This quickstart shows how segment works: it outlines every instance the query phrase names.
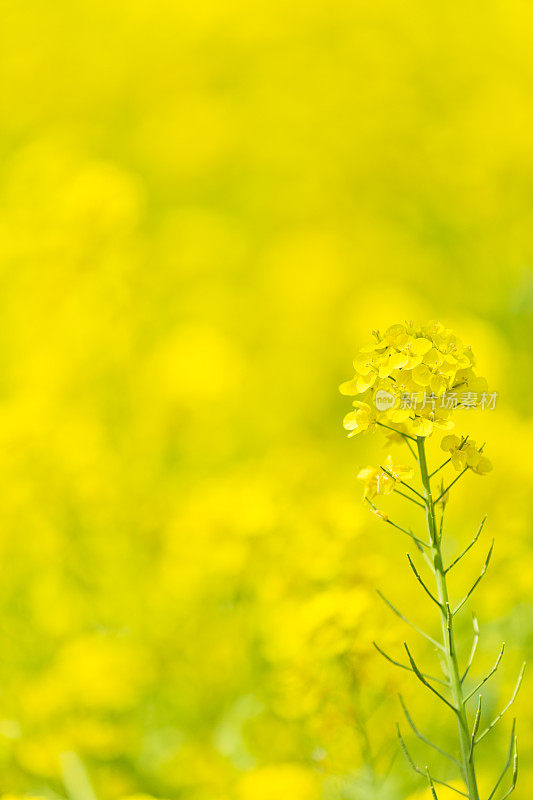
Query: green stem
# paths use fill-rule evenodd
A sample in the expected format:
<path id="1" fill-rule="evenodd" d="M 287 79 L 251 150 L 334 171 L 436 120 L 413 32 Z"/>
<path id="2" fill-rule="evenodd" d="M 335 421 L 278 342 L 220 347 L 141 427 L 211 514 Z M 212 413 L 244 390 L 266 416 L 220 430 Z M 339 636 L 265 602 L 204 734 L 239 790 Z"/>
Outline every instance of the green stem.
<path id="1" fill-rule="evenodd" d="M 479 794 L 474 763 L 474 757 L 471 747 L 471 732 L 469 726 L 457 657 L 454 637 L 453 622 L 449 608 L 449 597 L 445 570 L 443 564 L 440 539 L 438 533 L 425 450 L 425 439 L 417 436 L 417 443 L 421 476 L 426 502 L 426 516 L 437 586 L 438 599 L 441 606 L 441 625 L 446 664 L 452 694 L 457 716 L 461 755 L 462 767 L 467 787 L 469 800 L 479 800 Z"/>

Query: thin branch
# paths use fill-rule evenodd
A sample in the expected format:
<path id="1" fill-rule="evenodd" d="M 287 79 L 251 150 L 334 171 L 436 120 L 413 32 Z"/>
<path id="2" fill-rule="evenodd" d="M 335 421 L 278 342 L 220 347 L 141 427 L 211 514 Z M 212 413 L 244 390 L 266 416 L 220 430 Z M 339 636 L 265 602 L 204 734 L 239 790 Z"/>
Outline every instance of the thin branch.
<path id="1" fill-rule="evenodd" d="M 522 682 L 526 664 L 523 662 L 512 696 L 509 702 L 501 712 L 480 735 L 475 742 L 476 745 L 484 738 L 503 716 L 513 703 L 516 698 Z"/>
<path id="2" fill-rule="evenodd" d="M 398 667 L 408 671 L 413 672 L 412 668 L 397 661 L 391 657 L 373 640 L 373 644 L 376 650 L 388 661 L 394 665 Z M 439 678 L 429 674 L 423 673 L 424 677 L 430 680 L 432 680 L 446 687 L 448 684 L 447 682 Z"/>
<path id="3" fill-rule="evenodd" d="M 506 800 L 506 798 L 510 796 L 516 787 L 518 775 L 518 761 L 517 742 L 515 736 L 515 744 L 513 764 L 513 771 L 511 787 L 501 799 L 502 800 Z"/>
<path id="4" fill-rule="evenodd" d="M 383 423 L 379 422 L 377 422 L 378 426 L 380 426 L 388 429 L 392 431 L 397 434 L 401 435 L 404 439 L 408 439 L 412 441 L 416 442 L 416 438 L 410 435 L 398 430 L 391 427 Z"/>
<path id="5" fill-rule="evenodd" d="M 465 704 L 472 696 L 478 692 L 481 688 L 490 678 L 497 670 L 504 653 L 505 647 L 505 643 L 503 643 L 500 651 L 496 661 L 490 672 L 487 675 L 478 685 L 475 689 L 470 692 L 464 699 Z"/>
<path id="6" fill-rule="evenodd" d="M 371 507 L 375 513 L 376 513 L 387 523 L 391 525 L 398 530 L 407 535 L 420 546 L 430 549 L 430 545 L 426 542 L 422 540 L 415 536 L 412 532 L 405 529 L 395 523 L 379 510 L 375 504 L 366 496 L 365 499 Z"/>
<path id="7" fill-rule="evenodd" d="M 416 765 L 411 757 L 403 739 L 398 723 L 396 724 L 397 734 L 402 751 L 409 765 L 413 770 L 416 773 L 423 776 L 427 776 L 427 773 Z M 464 792 L 449 784 L 436 778 L 432 778 L 434 782 L 456 792 L 461 795 L 468 798 L 468 795 Z"/>
<path id="8" fill-rule="evenodd" d="M 482 699 L 482 695 L 479 695 L 477 708 L 472 730 L 471 737 L 470 749 L 469 754 L 469 759 L 471 759 L 473 754 L 475 743 L 475 739 L 480 723 L 481 715 Z"/>
<path id="9" fill-rule="evenodd" d="M 431 637 L 413 623 L 398 610 L 392 604 L 381 592 L 380 590 L 376 590 L 378 594 L 381 598 L 398 617 L 411 627 L 435 646 L 439 649 L 444 652 L 444 646 L 438 642 Z"/>
<path id="10" fill-rule="evenodd" d="M 434 575 L 436 575 L 434 565 L 432 561 L 424 548 L 417 543 L 416 544 L 417 548 L 420 554 L 424 559 L 431 573 Z"/>
<path id="11" fill-rule="evenodd" d="M 404 435 L 404 440 L 416 462 L 418 463 L 419 460 L 417 455 L 413 448 L 413 447 L 410 443 L 409 439 L 405 436 Z"/>
<path id="12" fill-rule="evenodd" d="M 445 570 L 445 574 L 449 572 L 469 551 L 475 544 L 479 538 L 483 529 L 487 517 L 485 516 L 482 521 L 473 539 L 469 545 L 465 549 Z"/>
<path id="13" fill-rule="evenodd" d="M 487 570 L 492 554 L 494 546 L 495 541 L 493 538 L 492 543 L 487 556 L 480 574 L 474 583 L 469 591 L 454 610 L 453 615 L 457 614 L 460 609 L 461 609 L 475 589 L 483 577 Z"/>
<path id="14" fill-rule="evenodd" d="M 459 475 L 449 484 L 447 488 L 443 490 L 439 496 L 434 502 L 434 504 L 437 504 L 442 498 L 451 488 L 464 474 L 471 467 L 465 467 Z"/>
<path id="15" fill-rule="evenodd" d="M 417 537 L 410 531 L 403 528 L 392 521 L 387 519 L 386 522 L 401 532 L 407 535 L 418 545 L 427 549 L 430 549 L 431 546 L 426 542 L 422 540 Z"/>
<path id="16" fill-rule="evenodd" d="M 445 466 L 452 461 L 451 457 L 444 462 L 428 476 L 429 480 L 441 470 Z M 461 450 L 468 439 L 470 435 L 468 435 L 462 439 L 461 443 L 458 448 L 458 450 Z M 439 501 L 434 501 L 437 502 Z"/>
<path id="17" fill-rule="evenodd" d="M 427 477 L 430 479 L 435 475 L 445 466 L 449 463 L 451 462 L 451 458 L 449 458 L 444 462 Z"/>
<path id="18" fill-rule="evenodd" d="M 380 465 L 380 469 L 382 469 L 385 473 L 391 477 L 397 482 L 398 482 L 409 489 L 420 498 L 424 501 L 424 508 L 425 506 L 425 500 L 424 496 L 415 489 L 409 485 L 406 481 L 402 480 L 398 480 L 394 474 L 386 468 Z"/>
<path id="19" fill-rule="evenodd" d="M 446 602 L 446 625 L 448 637 L 448 641 L 449 649 L 451 655 L 455 655 L 455 646 L 452 627 L 453 623 L 453 614 L 452 614 L 449 602 Z"/>
<path id="20" fill-rule="evenodd" d="M 424 505 L 413 498 L 412 497 L 397 489 L 392 490 L 398 494 L 402 496 L 421 508 L 425 509 L 425 505 Z"/>
<path id="21" fill-rule="evenodd" d="M 445 509 L 445 505 L 443 503 L 441 507 L 441 512 L 439 530 L 438 539 L 439 545 L 441 544 L 443 533 L 443 526 Z"/>
<path id="22" fill-rule="evenodd" d="M 399 695 L 399 699 L 406 718 L 415 735 L 423 742 L 428 745 L 460 767 L 462 765 L 454 757 L 442 749 L 437 745 L 420 733 L 412 719 L 401 695 Z"/>
<path id="23" fill-rule="evenodd" d="M 423 685 L 430 689 L 431 692 L 435 694 L 438 698 L 448 706 L 457 714 L 457 710 L 455 706 L 451 703 L 430 684 L 428 682 L 424 677 L 418 668 L 412 656 L 406 643 L 404 641 L 404 646 L 408 656 L 411 665 L 416 675 Z"/>
<path id="24" fill-rule="evenodd" d="M 426 772 L 429 784 L 432 797 L 432 800 L 438 800 L 438 796 L 437 796 L 433 781 L 429 771 L 429 767 L 427 765 L 426 767 Z"/>
<path id="25" fill-rule="evenodd" d="M 448 501 L 448 495 L 445 494 L 444 487 L 444 483 L 442 478 L 441 476 L 440 485 L 440 491 L 439 498 L 442 497 L 441 505 L 443 510 L 443 512 Z M 438 505 L 438 501 L 434 501 L 434 508 Z"/>
<path id="26" fill-rule="evenodd" d="M 432 593 L 425 584 L 417 570 L 412 560 L 411 556 L 407 553 L 407 557 L 410 566 L 416 578 L 426 593 L 430 598 L 438 607 L 442 612 L 442 605 L 438 600 Z"/>
<path id="27" fill-rule="evenodd" d="M 509 750 L 508 757 L 502 772 L 499 777 L 492 791 L 487 800 L 492 800 L 503 779 L 513 760 L 513 754 L 516 748 L 516 738 L 515 736 L 516 720 L 514 717 L 512 725 Z"/>
<path id="28" fill-rule="evenodd" d="M 472 622 L 474 633 L 474 637 L 469 659 L 461 680 L 461 685 L 466 678 L 471 667 L 474 659 L 478 644 L 479 640 L 479 628 L 477 619 L 473 613 L 472 618 Z"/>

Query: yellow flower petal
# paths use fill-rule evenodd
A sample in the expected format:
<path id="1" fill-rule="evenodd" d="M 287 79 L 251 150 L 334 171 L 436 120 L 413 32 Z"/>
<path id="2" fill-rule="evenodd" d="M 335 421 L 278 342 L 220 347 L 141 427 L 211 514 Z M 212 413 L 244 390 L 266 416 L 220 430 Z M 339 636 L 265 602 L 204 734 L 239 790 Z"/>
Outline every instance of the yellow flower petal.
<path id="1" fill-rule="evenodd" d="M 461 443 L 461 441 L 459 437 L 455 435 L 448 435 L 443 438 L 440 446 L 443 451 L 451 451 L 454 449 L 458 448 Z"/>
<path id="2" fill-rule="evenodd" d="M 416 429 L 418 436 L 425 437 L 431 435 L 433 427 L 433 423 L 429 420 L 425 418 L 419 417 L 413 423 Z"/>
<path id="3" fill-rule="evenodd" d="M 352 396 L 358 394 L 359 392 L 357 385 L 358 378 L 354 376 L 351 380 L 343 382 L 339 387 L 339 392 L 344 395 L 348 396 Z"/>
<path id="4" fill-rule="evenodd" d="M 457 471 L 461 471 L 465 468 L 467 460 L 467 454 L 461 450 L 457 450 L 451 453 L 451 458 L 452 464 Z"/>
<path id="5" fill-rule="evenodd" d="M 439 374 L 433 374 L 430 379 L 430 383 L 429 384 L 432 391 L 436 396 L 440 396 L 447 388 L 447 382 L 443 376 Z"/>
<path id="6" fill-rule="evenodd" d="M 480 475 L 484 475 L 492 470 L 492 465 L 490 461 L 486 456 L 482 456 L 473 471 Z"/>
<path id="7" fill-rule="evenodd" d="M 344 417 L 343 421 L 343 425 L 346 430 L 351 430 L 357 427 L 357 420 L 358 412 L 354 411 L 355 412 L 350 412 Z"/>
<path id="8" fill-rule="evenodd" d="M 427 352 L 424 356 L 423 362 L 431 367 L 436 367 L 442 364 L 444 360 L 444 358 L 438 350 L 433 347 Z"/>
<path id="9" fill-rule="evenodd" d="M 396 324 L 389 327 L 385 332 L 385 336 L 389 338 L 398 336 L 402 334 L 405 334 L 406 330 L 405 326 L 401 324 Z"/>
<path id="10" fill-rule="evenodd" d="M 423 355 L 427 353 L 432 349 L 433 345 L 432 341 L 428 339 L 424 338 L 418 338 L 413 341 L 411 346 L 411 350 L 418 355 Z"/>
<path id="11" fill-rule="evenodd" d="M 439 430 L 452 430 L 455 426 L 454 421 L 450 419 L 440 418 L 436 418 L 434 421 L 434 427 Z"/>
<path id="12" fill-rule="evenodd" d="M 391 355 L 389 361 L 391 366 L 391 370 L 394 369 L 400 369 L 407 365 L 409 359 L 406 354 L 398 352 Z"/>
<path id="13" fill-rule="evenodd" d="M 389 412 L 387 416 L 390 421 L 395 423 L 399 423 L 403 422 L 408 419 L 411 413 L 411 409 L 394 409 Z"/>
<path id="14" fill-rule="evenodd" d="M 414 382 L 420 386 L 425 387 L 429 385 L 431 378 L 431 373 L 428 367 L 424 364 L 420 364 L 413 369 L 412 375 Z"/>

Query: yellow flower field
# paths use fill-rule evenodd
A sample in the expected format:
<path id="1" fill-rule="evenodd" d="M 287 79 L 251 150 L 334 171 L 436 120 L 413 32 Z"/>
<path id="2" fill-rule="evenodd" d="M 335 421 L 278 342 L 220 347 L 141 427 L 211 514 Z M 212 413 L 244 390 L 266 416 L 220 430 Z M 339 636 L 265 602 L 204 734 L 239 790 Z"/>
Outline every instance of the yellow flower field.
<path id="1" fill-rule="evenodd" d="M 435 617 L 405 565 L 405 540 L 371 513 L 362 493 L 377 501 L 378 473 L 363 473 L 368 464 L 410 466 L 393 432 L 347 437 L 341 421 L 353 408 L 338 391 L 369 332 L 401 321 L 438 319 L 471 345 L 488 386 L 499 394 L 494 408 L 464 410 L 473 441 L 486 444 L 487 458 L 449 437 L 447 455 L 486 474 L 468 474 L 456 485 L 446 513 L 451 546 L 466 545 L 487 513 L 483 542 L 451 582 L 455 600 L 476 577 L 493 536 L 496 542 L 488 574 L 473 598 L 481 632 L 474 675 L 484 676 L 505 640 L 505 656 L 485 695 L 487 721 L 508 703 L 521 662 L 533 656 L 533 471 L 532 467 L 533 209 L 533 8 L 523 0 L 492 3 L 364 2 L 120 0 L 9 0 L 1 6 L 0 135 L 0 799 L 12 800 L 433 800 L 424 780 L 410 771 L 395 738 L 402 693 L 419 728 L 453 750 L 454 726 L 408 674 L 386 663 L 371 642 L 400 657 L 406 630 L 375 595 L 378 588 L 431 629 Z M 505 762 L 512 719 L 516 713 L 520 771 L 515 800 L 533 797 L 533 701 L 527 674 L 510 716 L 479 747 L 479 781 L 486 800 Z M 441 388 L 435 365 L 408 346 L 405 356 L 421 387 Z M 415 530 L 420 516 L 391 495 L 382 501 Z M 454 782 L 451 766 L 436 753 L 430 756 L 436 773 Z M 430 440 L 427 459 L 436 466 L 443 460 L 440 439 Z M 405 730 L 412 753 L 424 767 L 428 752 Z M 457 634 L 467 654 L 472 634 L 467 616 Z M 366 408 L 347 423 L 372 426 Z M 437 786 L 438 800 L 461 796 Z M 435 655 L 417 643 L 423 661 Z"/>

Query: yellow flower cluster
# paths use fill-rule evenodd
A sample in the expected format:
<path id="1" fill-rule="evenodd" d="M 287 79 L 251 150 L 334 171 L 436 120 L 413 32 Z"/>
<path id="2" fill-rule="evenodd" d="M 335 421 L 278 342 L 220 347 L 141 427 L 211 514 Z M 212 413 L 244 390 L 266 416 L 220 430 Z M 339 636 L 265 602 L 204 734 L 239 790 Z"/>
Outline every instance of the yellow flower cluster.
<path id="1" fill-rule="evenodd" d="M 478 448 L 475 441 L 470 439 L 461 438 L 454 435 L 448 435 L 442 438 L 441 449 L 450 453 L 450 459 L 456 470 L 461 471 L 469 467 L 474 472 L 482 475 L 492 471 L 492 465 L 489 459 L 482 454 L 482 447 Z"/>
<path id="2" fill-rule="evenodd" d="M 377 468 L 370 466 L 364 468 L 358 473 L 357 478 L 363 483 L 364 491 L 364 496 L 371 499 L 377 495 L 387 495 L 394 491 L 397 482 L 409 479 L 413 477 L 413 469 L 406 466 L 394 464 L 389 454 L 385 462 L 385 468 L 381 467 Z"/>
<path id="3" fill-rule="evenodd" d="M 375 340 L 368 343 L 360 349 L 354 361 L 355 377 L 339 386 L 342 394 L 356 396 L 353 405 L 355 410 L 345 416 L 344 425 L 350 436 L 375 429 L 376 425 L 393 426 L 410 435 L 428 437 L 435 430 L 453 430 L 452 411 L 456 408 L 479 407 L 488 393 L 487 380 L 476 375 L 474 370 L 475 359 L 470 346 L 465 346 L 452 331 L 434 320 L 426 325 L 419 327 L 411 323 L 391 325 L 382 336 L 378 331 L 374 331 Z"/>

